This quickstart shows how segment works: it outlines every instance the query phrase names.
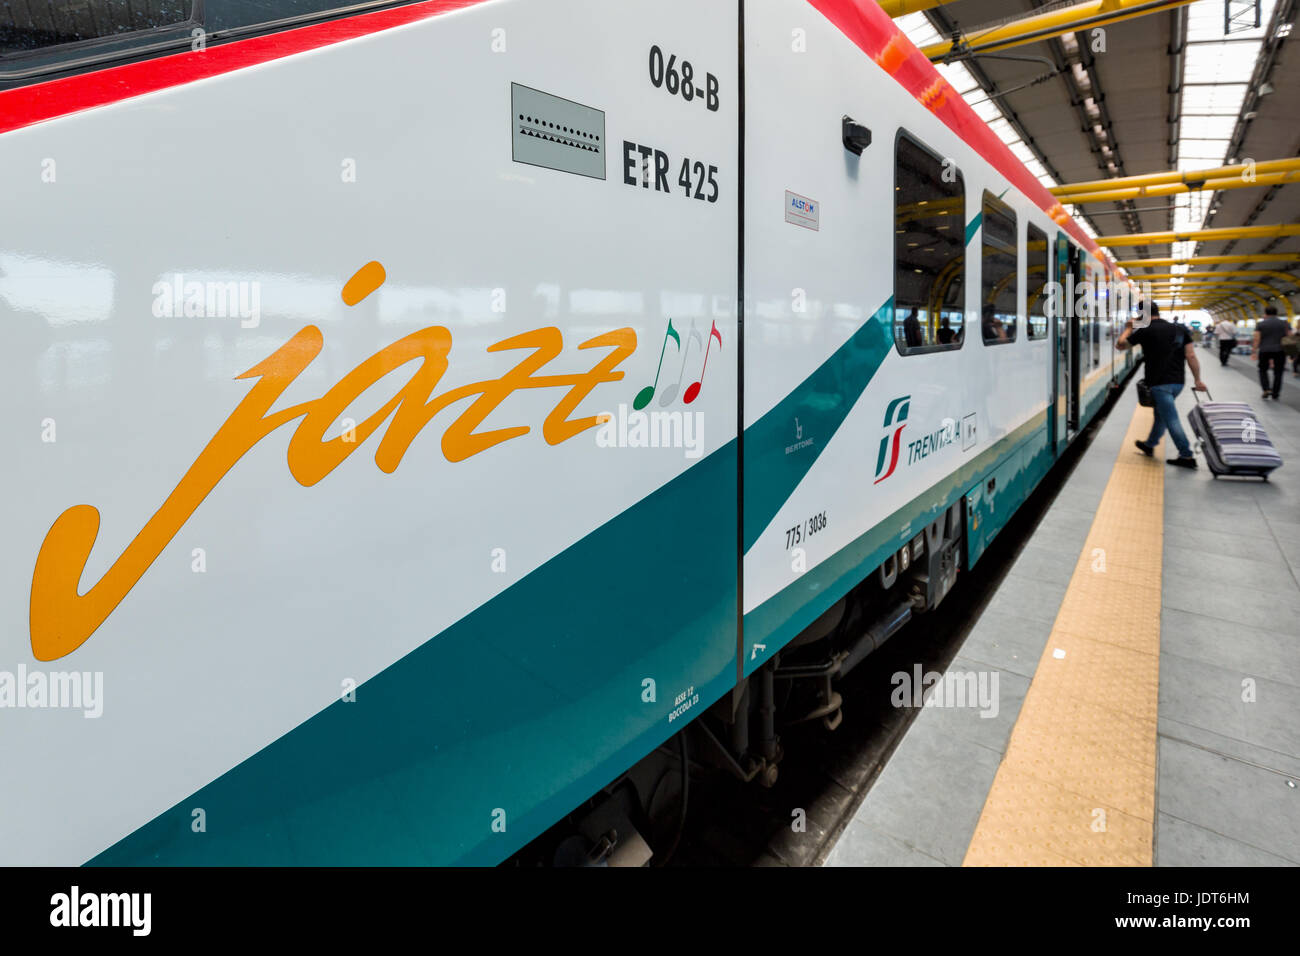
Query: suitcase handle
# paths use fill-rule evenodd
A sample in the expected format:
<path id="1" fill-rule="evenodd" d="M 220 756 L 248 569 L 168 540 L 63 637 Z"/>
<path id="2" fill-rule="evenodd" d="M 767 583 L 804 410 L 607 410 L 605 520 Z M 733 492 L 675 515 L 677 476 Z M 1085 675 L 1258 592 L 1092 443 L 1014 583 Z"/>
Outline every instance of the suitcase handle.
<path id="1" fill-rule="evenodd" d="M 1197 404 L 1200 405 L 1201 403 L 1198 390 L 1193 386 L 1192 391 Z M 1205 392 L 1209 401 L 1213 401 L 1212 395 L 1206 386 Z"/>

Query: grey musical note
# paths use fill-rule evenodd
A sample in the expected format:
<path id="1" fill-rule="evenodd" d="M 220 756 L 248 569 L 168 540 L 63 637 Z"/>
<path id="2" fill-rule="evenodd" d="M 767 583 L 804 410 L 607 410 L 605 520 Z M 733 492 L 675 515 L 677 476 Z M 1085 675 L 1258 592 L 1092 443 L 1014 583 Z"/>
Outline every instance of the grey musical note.
<path id="1" fill-rule="evenodd" d="M 673 401 L 679 391 L 684 375 L 684 369 L 691 340 L 695 340 L 698 346 L 703 344 L 702 336 L 695 330 L 695 324 L 693 319 L 686 343 L 683 349 L 681 366 L 677 383 L 667 385 L 661 395 L 659 403 L 664 408 Z"/>

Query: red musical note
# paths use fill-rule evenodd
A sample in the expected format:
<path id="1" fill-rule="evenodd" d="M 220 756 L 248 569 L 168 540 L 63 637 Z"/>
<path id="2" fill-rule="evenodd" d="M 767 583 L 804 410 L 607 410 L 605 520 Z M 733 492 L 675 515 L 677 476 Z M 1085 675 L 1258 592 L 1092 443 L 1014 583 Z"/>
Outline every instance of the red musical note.
<path id="1" fill-rule="evenodd" d="M 716 337 L 721 348 L 722 338 L 716 327 L 716 322 L 713 322 L 707 344 L 700 379 L 689 386 L 683 398 L 684 403 L 689 404 L 694 402 L 700 392 L 705 372 L 707 368 L 707 361 L 712 339 Z"/>

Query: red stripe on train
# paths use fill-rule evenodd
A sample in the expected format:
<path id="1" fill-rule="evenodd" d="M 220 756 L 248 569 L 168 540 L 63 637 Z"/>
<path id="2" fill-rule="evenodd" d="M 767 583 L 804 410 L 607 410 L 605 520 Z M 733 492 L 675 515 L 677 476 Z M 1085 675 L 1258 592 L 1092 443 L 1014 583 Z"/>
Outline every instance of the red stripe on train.
<path id="1" fill-rule="evenodd" d="M 201 52 L 188 52 L 122 65 L 0 92 L 0 133 L 28 126 L 42 121 L 226 73 L 480 4 L 486 0 L 426 0 L 406 6 L 372 12 L 213 46 Z"/>

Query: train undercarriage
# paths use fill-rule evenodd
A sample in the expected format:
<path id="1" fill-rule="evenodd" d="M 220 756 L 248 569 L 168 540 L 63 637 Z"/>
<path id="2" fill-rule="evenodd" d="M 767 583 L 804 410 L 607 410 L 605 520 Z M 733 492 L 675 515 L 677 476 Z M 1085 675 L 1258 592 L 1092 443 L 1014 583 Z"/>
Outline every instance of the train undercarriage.
<path id="1" fill-rule="evenodd" d="M 840 727 L 846 702 L 837 687 L 848 674 L 913 619 L 935 609 L 952 590 L 962 563 L 964 508 L 961 500 L 950 506 L 763 665 L 661 747 L 657 748 L 515 859 L 520 864 L 572 866 L 625 866 L 666 865 L 673 859 L 689 804 L 690 766 L 705 767 L 749 784 L 771 788 L 777 782 L 783 757 L 782 734 L 790 728 L 817 722 L 828 733 Z"/>

